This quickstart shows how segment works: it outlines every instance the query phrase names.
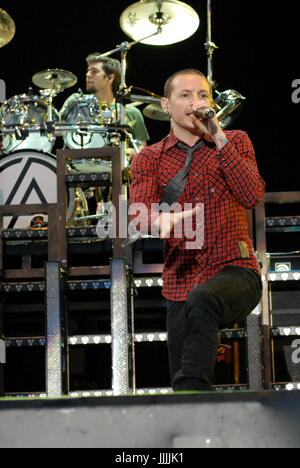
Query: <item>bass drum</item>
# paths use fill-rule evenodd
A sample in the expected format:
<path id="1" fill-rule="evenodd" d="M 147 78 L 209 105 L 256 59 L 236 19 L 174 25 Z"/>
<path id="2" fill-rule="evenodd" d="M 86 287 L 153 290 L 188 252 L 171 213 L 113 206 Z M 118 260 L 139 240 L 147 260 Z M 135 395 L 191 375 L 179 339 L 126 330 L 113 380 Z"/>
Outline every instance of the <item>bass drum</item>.
<path id="1" fill-rule="evenodd" d="M 6 156 L 0 160 L 0 204 L 7 205 L 53 203 L 57 203 L 57 187 L 56 164 L 56 158 L 51 154 L 46 154 L 35 151 L 24 150 L 12 153 Z M 31 221 L 34 216 L 29 217 L 8 217 L 4 218 L 4 227 L 7 229 L 22 229 L 30 227 Z"/>
<path id="2" fill-rule="evenodd" d="M 32 150 L 22 150 L 24 151 L 15 152 L 0 159 L 0 205 L 46 204 L 57 203 L 57 163 L 55 155 L 42 153 Z M 68 193 L 68 202 L 67 225 L 72 226 L 80 225 L 82 223 L 77 223 L 76 218 L 89 215 L 88 206 L 84 192 L 79 188 L 69 188 Z M 4 229 L 27 229 L 31 227 L 31 221 L 37 214 L 32 216 L 20 217 L 6 217 L 4 220 Z M 47 221 L 47 216 L 41 215 L 46 223 Z"/>
<path id="3" fill-rule="evenodd" d="M 54 139 L 49 140 L 48 136 L 41 135 L 41 132 L 29 132 L 28 136 L 22 137 L 21 128 L 25 125 L 38 127 L 47 122 L 48 113 L 47 102 L 40 97 L 29 94 L 25 94 L 15 96 L 11 98 L 2 105 L 1 112 L 2 128 L 15 130 L 14 134 L 3 136 L 2 149 L 6 152 L 10 152 L 26 149 L 30 149 L 47 152 L 51 151 L 55 143 Z M 58 122 L 59 118 L 58 111 L 53 107 L 52 109 L 53 121 Z M 16 136 L 18 128 L 21 131 L 19 137 Z"/>
<path id="4" fill-rule="evenodd" d="M 0 205 L 46 204 L 57 203 L 57 163 L 55 155 L 23 150 L 6 156 L 0 160 Z M 68 193 L 68 202 L 67 225 L 72 226 L 76 226 L 82 224 L 76 222 L 76 217 L 89 216 L 88 205 L 84 193 L 80 188 L 69 188 Z M 8 217 L 4 218 L 4 229 L 27 229 L 31 227 L 31 222 L 34 217 L 39 215 L 38 213 L 32 216 L 14 217 Z M 45 222 L 47 222 L 47 216 L 41 215 Z"/>

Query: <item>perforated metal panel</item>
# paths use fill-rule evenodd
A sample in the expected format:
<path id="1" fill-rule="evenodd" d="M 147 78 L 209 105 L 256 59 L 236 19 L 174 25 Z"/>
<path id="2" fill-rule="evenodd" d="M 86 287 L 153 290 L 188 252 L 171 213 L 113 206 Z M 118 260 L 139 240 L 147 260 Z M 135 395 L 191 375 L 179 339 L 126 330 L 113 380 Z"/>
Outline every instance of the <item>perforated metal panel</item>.
<path id="1" fill-rule="evenodd" d="M 60 266 L 59 262 L 48 262 L 46 266 L 46 352 L 46 392 L 49 397 L 58 397 L 62 395 L 64 390 L 64 380 L 65 368 L 64 364 L 66 351 L 64 343 L 63 328 L 63 304 L 62 291 L 63 287 Z"/>
<path id="2" fill-rule="evenodd" d="M 248 362 L 248 369 L 249 389 L 254 391 L 258 391 L 263 390 L 264 386 L 263 371 L 264 367 L 263 352 L 262 327 L 261 314 L 261 305 L 259 304 L 255 310 L 248 316 L 247 321 L 246 327 L 247 331 L 247 340 Z"/>
<path id="3" fill-rule="evenodd" d="M 111 325 L 112 347 L 112 387 L 114 395 L 123 395 L 128 394 L 130 390 L 129 375 L 129 350 L 130 342 L 128 312 L 128 299 L 127 280 L 126 263 L 124 259 L 113 259 L 111 263 Z"/>

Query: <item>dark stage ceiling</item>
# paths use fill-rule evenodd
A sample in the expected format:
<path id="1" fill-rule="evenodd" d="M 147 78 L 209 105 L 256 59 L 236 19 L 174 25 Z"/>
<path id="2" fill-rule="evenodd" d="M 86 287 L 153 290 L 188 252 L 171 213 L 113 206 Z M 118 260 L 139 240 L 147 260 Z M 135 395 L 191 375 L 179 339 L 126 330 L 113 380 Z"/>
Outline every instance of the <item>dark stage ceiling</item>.
<path id="1" fill-rule="evenodd" d="M 299 190 L 299 136 L 300 106 L 292 102 L 292 82 L 300 78 L 298 24 L 297 12 L 292 9 L 298 2 L 288 2 L 283 6 L 281 2 L 229 0 L 212 0 L 212 39 L 220 47 L 214 54 L 214 78 L 218 84 L 218 90 L 235 89 L 248 98 L 241 115 L 232 128 L 239 128 L 248 132 L 255 146 L 259 168 L 267 183 L 267 191 L 280 191 Z M 79 79 L 78 85 L 55 98 L 55 106 L 59 108 L 67 97 L 79 87 L 84 88 L 86 66 L 85 57 L 92 51 L 106 52 L 122 42 L 130 40 L 120 28 L 119 21 L 121 13 L 135 1 L 114 0 L 93 2 L 44 1 L 2 1 L 0 7 L 8 12 L 16 23 L 16 34 L 13 40 L 0 50 L 1 71 L 0 78 L 6 82 L 8 97 L 27 92 L 30 85 L 39 93 L 30 80 L 35 73 L 48 68 L 61 68 L 73 72 Z M 190 0 L 186 2 L 196 10 L 201 20 L 201 27 L 192 37 L 180 43 L 168 46 L 136 45 L 128 54 L 127 85 L 144 88 L 161 95 L 165 79 L 173 72 L 184 67 L 195 67 L 207 73 L 207 59 L 204 45 L 207 33 L 206 0 Z M 168 123 L 147 119 L 147 124 L 153 143 L 165 135 L 169 130 Z"/>

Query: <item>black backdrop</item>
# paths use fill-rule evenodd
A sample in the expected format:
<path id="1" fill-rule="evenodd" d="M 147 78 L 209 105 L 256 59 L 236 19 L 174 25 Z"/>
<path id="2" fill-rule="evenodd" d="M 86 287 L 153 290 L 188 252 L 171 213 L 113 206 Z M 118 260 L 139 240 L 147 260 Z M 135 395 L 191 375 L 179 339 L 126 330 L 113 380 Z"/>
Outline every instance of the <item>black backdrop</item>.
<path id="1" fill-rule="evenodd" d="M 292 102 L 292 81 L 300 78 L 298 44 L 298 32 L 300 28 L 296 9 L 297 2 L 283 2 L 231 0 L 213 0 L 213 41 L 220 47 L 214 54 L 214 77 L 218 84 L 218 90 L 235 89 L 248 98 L 242 113 L 233 126 L 248 132 L 255 146 L 259 168 L 267 183 L 267 191 L 299 190 L 298 174 L 299 170 L 299 152 L 298 147 L 300 106 Z M 85 57 L 92 51 L 106 52 L 122 42 L 131 40 L 120 29 L 119 20 L 122 12 L 135 1 L 123 0 L 103 0 L 96 2 L 20 1 L 2 1 L 0 7 L 8 12 L 16 23 L 17 32 L 13 40 L 0 51 L 0 79 L 5 80 L 7 87 L 7 97 L 25 93 L 31 85 L 39 93 L 30 80 L 34 74 L 47 68 L 61 68 L 72 71 L 79 79 L 78 85 L 55 98 L 55 105 L 58 109 L 67 97 L 80 86 L 84 90 L 86 64 Z M 206 0 L 188 0 L 187 3 L 197 11 L 201 20 L 201 27 L 192 37 L 178 44 L 162 47 L 137 44 L 128 54 L 127 85 L 143 87 L 161 95 L 165 79 L 173 72 L 184 67 L 196 67 L 207 73 L 207 59 L 204 45 L 207 33 Z M 157 141 L 168 132 L 168 123 L 145 119 L 153 142 Z"/>

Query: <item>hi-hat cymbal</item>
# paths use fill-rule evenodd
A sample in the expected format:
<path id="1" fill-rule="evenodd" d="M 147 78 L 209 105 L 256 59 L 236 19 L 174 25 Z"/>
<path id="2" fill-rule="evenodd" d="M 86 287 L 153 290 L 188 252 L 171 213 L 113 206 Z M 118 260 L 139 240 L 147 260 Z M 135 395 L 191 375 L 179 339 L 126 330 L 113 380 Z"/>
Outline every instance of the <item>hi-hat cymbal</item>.
<path id="1" fill-rule="evenodd" d="M 120 24 L 123 31 L 135 41 L 139 41 L 144 44 L 155 45 L 168 45 L 183 41 L 194 34 L 200 26 L 200 18 L 194 9 L 190 6 L 178 0 L 141 0 L 127 8 L 122 14 L 120 18 Z M 145 40 L 149 36 L 156 33 L 160 27 L 162 32 L 152 37 Z"/>
<path id="2" fill-rule="evenodd" d="M 35 85 L 41 88 L 46 89 L 51 89 L 59 91 L 69 88 L 75 85 L 78 81 L 76 76 L 71 72 L 59 69 L 48 69 L 43 71 L 39 72 L 33 76 L 32 80 Z"/>
<path id="3" fill-rule="evenodd" d="M 4 46 L 10 42 L 13 38 L 15 34 L 16 30 L 15 24 L 13 20 L 9 15 L 7 12 L 2 9 L 0 9 L 0 48 Z"/>
<path id="4" fill-rule="evenodd" d="M 163 110 L 159 104 L 151 104 L 147 106 L 146 106 L 143 111 L 143 114 L 147 117 L 154 120 L 165 121 L 169 121 L 170 119 L 169 115 L 163 111 Z"/>

